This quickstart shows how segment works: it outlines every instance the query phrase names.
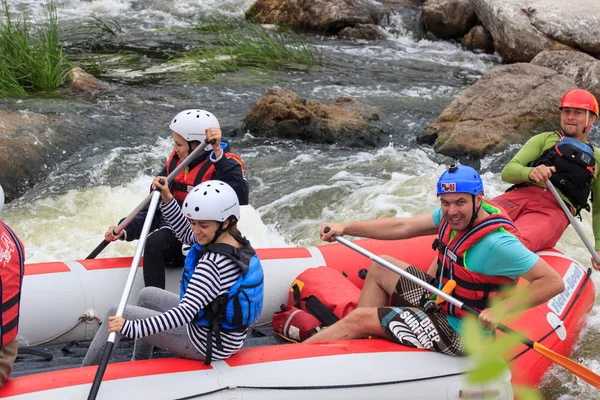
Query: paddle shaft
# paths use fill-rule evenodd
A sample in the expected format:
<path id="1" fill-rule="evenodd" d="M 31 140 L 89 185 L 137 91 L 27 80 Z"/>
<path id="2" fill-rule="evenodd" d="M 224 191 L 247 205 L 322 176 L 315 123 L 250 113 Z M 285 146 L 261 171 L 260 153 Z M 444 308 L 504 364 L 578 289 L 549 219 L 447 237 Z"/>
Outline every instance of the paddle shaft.
<path id="1" fill-rule="evenodd" d="M 413 275 L 357 245 L 340 236 L 335 236 L 335 240 L 356 251 L 375 262 L 396 273 L 418 285 L 448 302 L 461 309 L 475 316 L 477 316 L 481 313 L 441 290 L 433 286 Z M 520 335 L 502 324 L 498 325 L 498 329 L 506 333 L 514 333 Z M 522 336 L 522 342 L 533 349 L 534 342 Z"/>
<path id="2" fill-rule="evenodd" d="M 196 147 L 167 177 L 167 184 L 170 184 L 174 178 L 198 156 L 202 153 L 209 142 L 205 140 L 204 143 Z M 123 231 L 129 224 L 149 203 L 152 196 L 152 192 L 116 227 L 113 231 L 114 235 L 117 235 Z M 107 245 L 112 242 L 104 240 L 85 258 L 88 259 L 94 259 Z"/>
<path id="3" fill-rule="evenodd" d="M 396 273 L 431 292 L 442 298 L 448 302 L 466 311 L 475 315 L 479 314 L 478 312 L 465 304 L 439 289 L 423 281 L 417 277 L 411 274 L 378 256 L 372 253 L 350 241 L 340 236 L 334 236 L 338 242 L 352 249 L 375 262 Z"/>
<path id="4" fill-rule="evenodd" d="M 160 191 L 154 190 L 151 194 L 151 200 L 147 215 L 145 219 L 140 238 L 137 245 L 129 272 L 121 298 L 116 313 L 117 316 L 122 316 L 124 312 L 135 278 L 147 237 L 151 227 L 153 218 L 160 199 Z M 95 400 L 113 348 L 117 333 L 110 333 L 105 347 L 103 356 L 96 373 L 88 398 L 88 400 Z M 105 326 L 99 329 L 107 329 Z"/>
<path id="5" fill-rule="evenodd" d="M 592 244 L 586 236 L 574 217 L 559 194 L 551 181 L 548 180 L 544 183 L 554 196 L 572 225 L 575 230 L 584 243 L 586 247 L 596 262 L 596 263 L 600 264 L 600 257 Z"/>
<path id="6" fill-rule="evenodd" d="M 539 354 L 560 365 L 571 372 L 575 375 L 596 388 L 600 390 L 600 376 L 594 372 L 570 359 L 557 353 L 509 328 L 499 323 L 498 329 L 507 334 L 516 335 L 522 343 Z M 433 293 L 443 298 L 450 303 L 473 315 L 478 316 L 479 312 L 460 301 L 398 267 L 340 236 L 333 236 L 337 241 L 361 254 L 375 262 L 407 279 Z M 327 233 L 329 228 L 325 228 L 325 233 Z"/>

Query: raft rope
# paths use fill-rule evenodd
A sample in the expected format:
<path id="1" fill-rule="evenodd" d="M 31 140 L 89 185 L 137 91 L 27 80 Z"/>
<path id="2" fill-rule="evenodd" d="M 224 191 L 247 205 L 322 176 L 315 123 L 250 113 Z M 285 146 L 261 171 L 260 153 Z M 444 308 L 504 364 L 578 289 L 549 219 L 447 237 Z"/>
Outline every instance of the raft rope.
<path id="1" fill-rule="evenodd" d="M 79 316 L 78 321 L 75 325 L 68 329 L 50 338 L 34 344 L 29 344 L 26 346 L 31 347 L 38 346 L 52 341 L 68 333 L 76 328 L 83 323 L 89 323 L 96 322 L 101 323 L 102 321 L 97 317 L 93 315 L 83 314 Z"/>
<path id="2" fill-rule="evenodd" d="M 456 376 L 464 374 L 467 372 L 460 372 L 456 373 L 448 374 L 431 377 L 382 382 L 374 382 L 358 384 L 328 385 L 296 386 L 259 386 L 229 385 L 229 386 L 185 397 L 173 399 L 176 400 L 187 400 L 194 399 L 227 390 L 244 389 L 271 390 L 318 390 L 341 389 L 346 389 L 379 386 L 383 386 L 396 384 L 416 382 L 426 380 Z"/>
<path id="3" fill-rule="evenodd" d="M 588 268 L 586 276 L 583 283 L 580 287 L 564 314 L 563 318 L 560 318 L 561 324 L 557 326 L 552 329 L 536 341 L 540 343 L 556 331 L 559 327 L 564 326 L 564 321 L 571 311 L 586 286 L 590 280 L 592 272 L 592 268 Z M 532 348 L 528 347 L 510 359 L 508 362 L 511 362 L 531 350 Z"/>

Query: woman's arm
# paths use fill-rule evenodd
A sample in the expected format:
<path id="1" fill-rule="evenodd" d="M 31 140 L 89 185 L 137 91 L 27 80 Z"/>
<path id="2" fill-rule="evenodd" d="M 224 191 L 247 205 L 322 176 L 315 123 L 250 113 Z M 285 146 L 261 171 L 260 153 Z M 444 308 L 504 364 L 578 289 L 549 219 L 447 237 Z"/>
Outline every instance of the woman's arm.
<path id="1" fill-rule="evenodd" d="M 203 309 L 219 295 L 221 282 L 219 271 L 216 263 L 208 260 L 202 260 L 198 264 L 190 280 L 185 294 L 181 300 L 179 305 L 162 314 L 149 318 L 131 321 L 126 320 L 121 330 L 123 335 L 133 339 L 145 337 L 163 331 L 170 330 L 189 323 L 195 318 L 199 311 Z"/>
<path id="2" fill-rule="evenodd" d="M 191 229 L 189 222 L 183 215 L 177 201 L 172 197 L 168 203 L 160 203 L 159 207 L 164 219 L 169 225 L 174 232 L 177 238 L 181 243 L 188 244 L 195 244 L 197 240 Z"/>

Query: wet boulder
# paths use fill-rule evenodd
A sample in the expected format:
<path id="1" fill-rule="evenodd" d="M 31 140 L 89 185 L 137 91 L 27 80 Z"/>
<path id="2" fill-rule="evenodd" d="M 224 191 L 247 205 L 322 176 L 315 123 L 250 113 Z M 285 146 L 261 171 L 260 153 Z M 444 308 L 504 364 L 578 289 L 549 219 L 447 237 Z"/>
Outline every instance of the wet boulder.
<path id="1" fill-rule="evenodd" d="M 333 104 L 324 104 L 314 101 L 310 101 L 289 90 L 281 88 L 272 88 L 259 98 L 254 107 L 244 119 L 245 129 L 255 136 L 288 138 L 293 139 L 300 139 L 316 143 L 338 144 L 344 146 L 374 147 L 380 145 L 385 138 L 381 129 L 369 121 L 379 119 L 381 114 L 376 108 L 364 105 L 353 99 L 345 98 L 340 98 Z"/>
<path id="2" fill-rule="evenodd" d="M 573 80 L 551 69 L 526 63 L 518 63 L 493 68 L 473 85 L 463 92 L 420 134 L 418 141 L 422 143 L 433 144 L 435 151 L 452 157 L 461 158 L 467 156 L 479 159 L 488 154 L 501 151 L 511 144 L 524 142 L 527 138 L 540 132 L 558 129 L 560 125 L 560 116 L 557 108 L 564 93 L 576 87 Z"/>
<path id="3" fill-rule="evenodd" d="M 475 26 L 477 19 L 470 0 L 427 0 L 421 9 L 420 22 L 426 32 L 430 32 L 438 38 L 443 39 L 450 39 L 464 36 L 469 30 Z"/>
<path id="4" fill-rule="evenodd" d="M 389 7 L 393 10 L 396 10 L 404 8 L 417 8 L 421 7 L 426 0 L 379 0 L 379 3 Z"/>
<path id="5" fill-rule="evenodd" d="M 531 62 L 532 64 L 552 69 L 572 79 L 579 88 L 585 89 L 593 93 L 600 100 L 600 60 L 581 52 L 567 51 L 543 51 L 536 56 Z"/>
<path id="6" fill-rule="evenodd" d="M 493 39 L 488 31 L 481 25 L 477 25 L 470 30 L 463 38 L 461 43 L 464 48 L 471 51 L 478 53 L 486 53 L 490 54 L 494 53 L 494 46 Z"/>
<path id="7" fill-rule="evenodd" d="M 92 94 L 100 91 L 113 90 L 112 86 L 107 83 L 96 78 L 79 67 L 75 67 L 67 74 L 67 81 L 71 89 L 75 93 L 85 93 Z"/>
<path id="8" fill-rule="evenodd" d="M 526 2 L 522 0 L 471 0 L 475 13 L 482 24 L 490 33 L 493 38 L 496 50 L 500 53 L 505 63 L 524 62 L 529 62 L 539 53 L 545 50 L 566 50 L 577 49 L 593 55 L 600 55 L 600 2 L 596 0 L 579 0 L 575 1 L 555 0 L 534 0 Z"/>
<path id="9" fill-rule="evenodd" d="M 299 32 L 313 32 L 321 34 L 338 34 L 342 29 L 360 24 L 367 25 L 379 25 L 386 21 L 391 11 L 380 3 L 369 0 L 312 0 L 308 1 L 298 0 L 257 0 L 246 12 L 246 18 L 253 19 L 262 24 L 274 24 L 288 27 Z"/>
<path id="10" fill-rule="evenodd" d="M 372 41 L 380 39 L 384 39 L 387 36 L 383 30 L 377 26 L 372 24 L 364 25 L 366 24 L 358 24 L 352 27 L 347 27 L 341 30 L 338 34 L 339 37 L 347 39 L 369 40 Z"/>

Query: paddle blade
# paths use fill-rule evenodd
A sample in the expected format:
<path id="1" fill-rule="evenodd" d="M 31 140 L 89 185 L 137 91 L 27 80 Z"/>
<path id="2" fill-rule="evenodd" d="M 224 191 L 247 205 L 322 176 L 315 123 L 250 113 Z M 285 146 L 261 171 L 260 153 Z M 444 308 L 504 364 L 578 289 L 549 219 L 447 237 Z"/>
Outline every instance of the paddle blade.
<path id="1" fill-rule="evenodd" d="M 599 375 L 582 365 L 547 348 L 539 343 L 535 342 L 533 346 L 533 350 L 565 368 L 581 379 L 588 383 L 597 389 L 600 389 L 600 375 Z"/>

